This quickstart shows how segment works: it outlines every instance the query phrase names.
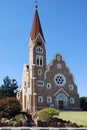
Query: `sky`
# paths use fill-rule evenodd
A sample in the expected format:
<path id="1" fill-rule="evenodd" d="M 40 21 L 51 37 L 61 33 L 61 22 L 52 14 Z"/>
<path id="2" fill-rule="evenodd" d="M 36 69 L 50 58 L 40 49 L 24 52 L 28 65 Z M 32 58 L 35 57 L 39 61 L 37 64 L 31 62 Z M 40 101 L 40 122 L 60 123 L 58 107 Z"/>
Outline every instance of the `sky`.
<path id="1" fill-rule="evenodd" d="M 78 87 L 78 92 L 80 96 L 87 96 L 87 0 L 38 0 L 38 10 L 41 23 L 46 43 L 46 48 L 47 64 L 51 61 L 52 61 L 56 53 L 60 53 L 62 55 L 63 59 L 66 63 L 74 77 L 74 80 Z M 3 83 L 3 79 L 7 76 L 8 76 L 12 79 L 16 79 L 16 82 L 17 80 L 19 86 L 21 85 L 22 73 L 24 64 L 29 64 L 29 41 L 31 29 L 35 11 L 35 0 L 0 0 L 0 85 L 4 84 Z"/>

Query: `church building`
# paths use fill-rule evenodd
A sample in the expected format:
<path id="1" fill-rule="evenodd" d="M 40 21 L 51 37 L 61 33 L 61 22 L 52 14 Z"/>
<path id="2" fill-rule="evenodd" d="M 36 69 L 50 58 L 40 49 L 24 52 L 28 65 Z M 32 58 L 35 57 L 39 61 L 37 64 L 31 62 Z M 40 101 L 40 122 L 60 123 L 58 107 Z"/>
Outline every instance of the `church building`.
<path id="1" fill-rule="evenodd" d="M 17 98 L 21 104 L 22 106 L 22 110 L 27 111 L 25 110 L 33 111 L 40 110 L 40 109 L 49 107 L 61 109 L 66 110 L 76 110 L 80 109 L 79 95 L 78 93 L 77 86 L 74 81 L 73 76 L 70 72 L 70 71 L 62 57 L 59 53 L 55 55 L 52 61 L 48 64 L 46 64 L 46 55 L 45 40 L 42 29 L 39 16 L 37 7 L 36 6 L 35 12 L 34 19 L 30 35 L 29 46 L 30 51 L 29 52 L 29 64 L 25 64 L 23 69 L 22 80 L 22 84 L 20 89 L 18 93 L 17 94 Z"/>

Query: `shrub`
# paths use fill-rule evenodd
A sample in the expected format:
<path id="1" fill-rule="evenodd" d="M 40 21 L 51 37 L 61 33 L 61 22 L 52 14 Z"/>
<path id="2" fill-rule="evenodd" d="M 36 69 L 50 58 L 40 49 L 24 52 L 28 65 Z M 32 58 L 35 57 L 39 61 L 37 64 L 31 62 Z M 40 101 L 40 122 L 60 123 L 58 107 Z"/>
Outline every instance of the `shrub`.
<path id="1" fill-rule="evenodd" d="M 87 97 L 80 97 L 80 104 L 81 110 L 87 110 Z"/>
<path id="2" fill-rule="evenodd" d="M 18 101 L 15 97 L 8 97 L 6 98 L 5 98 L 1 100 L 0 101 L 0 117 L 11 118 L 13 117 L 20 112 L 20 105 Z"/>
<path id="3" fill-rule="evenodd" d="M 52 117 L 55 116 L 59 116 L 59 111 L 57 109 L 51 108 L 46 108 L 44 109 L 43 109 L 37 112 L 37 115 L 41 121 L 45 122 L 49 122 Z"/>

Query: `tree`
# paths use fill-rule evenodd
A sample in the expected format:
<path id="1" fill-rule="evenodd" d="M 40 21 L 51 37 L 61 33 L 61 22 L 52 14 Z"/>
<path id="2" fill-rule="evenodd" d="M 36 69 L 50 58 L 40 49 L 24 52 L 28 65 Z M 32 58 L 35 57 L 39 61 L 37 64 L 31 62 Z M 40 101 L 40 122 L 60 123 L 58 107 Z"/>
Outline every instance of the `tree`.
<path id="1" fill-rule="evenodd" d="M 16 95 L 18 86 L 16 80 L 14 79 L 11 80 L 7 75 L 3 80 L 3 85 L 0 86 L 0 98 L 11 97 L 17 96 Z"/>
<path id="2" fill-rule="evenodd" d="M 80 97 L 80 106 L 82 110 L 87 110 L 87 97 Z"/>
<path id="3" fill-rule="evenodd" d="M 8 98 L 4 98 L 0 100 L 0 118 L 4 117 L 7 118 L 11 118 L 20 113 L 21 108 L 19 103 L 16 97 L 6 97 Z"/>

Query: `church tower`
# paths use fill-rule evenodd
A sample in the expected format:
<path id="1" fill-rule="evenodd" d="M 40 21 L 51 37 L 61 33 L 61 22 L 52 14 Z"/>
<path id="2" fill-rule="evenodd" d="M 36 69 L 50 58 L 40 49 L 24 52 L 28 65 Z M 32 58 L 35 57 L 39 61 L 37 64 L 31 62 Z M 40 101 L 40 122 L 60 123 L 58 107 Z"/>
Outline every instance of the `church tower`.
<path id="1" fill-rule="evenodd" d="M 36 109 L 37 105 L 36 101 L 38 93 L 38 90 L 36 86 L 39 85 L 43 85 L 44 83 L 43 84 L 44 77 L 44 73 L 46 69 L 46 55 L 45 44 L 45 40 L 43 34 L 41 25 L 39 17 L 37 8 L 36 7 L 34 19 L 31 32 L 30 35 L 30 40 L 29 44 L 30 48 L 29 63 L 30 67 L 30 87 L 32 95 L 32 99 L 31 101 L 32 105 L 31 105 L 33 110 Z"/>
<path id="2" fill-rule="evenodd" d="M 27 111 L 25 110 L 34 111 L 44 108 L 49 107 L 51 107 L 66 110 L 79 110 L 80 108 L 79 96 L 77 86 L 75 82 L 74 81 L 73 76 L 70 71 L 65 62 L 60 54 L 56 54 L 53 60 L 48 64 L 46 64 L 46 57 L 45 40 L 42 29 L 38 12 L 37 6 L 36 6 L 34 18 L 30 35 L 29 46 L 29 65 L 25 64 L 23 69 L 22 80 L 22 84 L 20 90 L 17 94 L 17 97 L 20 102 L 22 106 L 22 110 Z"/>

